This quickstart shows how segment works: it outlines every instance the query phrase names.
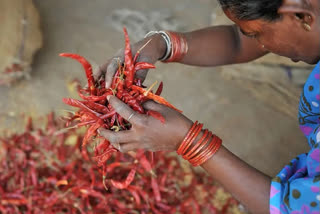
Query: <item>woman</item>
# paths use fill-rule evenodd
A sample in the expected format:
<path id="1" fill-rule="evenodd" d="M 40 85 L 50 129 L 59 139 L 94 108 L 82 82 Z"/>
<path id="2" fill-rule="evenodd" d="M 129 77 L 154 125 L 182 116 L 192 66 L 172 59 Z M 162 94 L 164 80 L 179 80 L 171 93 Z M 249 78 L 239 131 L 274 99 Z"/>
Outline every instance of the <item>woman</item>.
<path id="1" fill-rule="evenodd" d="M 139 149 L 144 149 L 154 151 L 164 150 L 169 151 L 177 151 L 192 163 L 199 164 L 214 178 L 223 185 L 253 213 L 319 213 L 319 143 L 320 139 L 319 116 L 319 62 L 306 83 L 302 93 L 299 108 L 299 119 L 300 127 L 306 136 L 311 149 L 309 153 L 300 155 L 288 165 L 273 179 L 253 168 L 240 159 L 223 146 L 219 147 L 219 138 L 210 134 L 199 125 L 195 124 L 183 115 L 165 106 L 152 102 L 147 102 L 143 108 L 160 112 L 166 119 L 165 125 L 152 117 L 136 113 L 114 96 L 108 97 L 109 101 L 118 113 L 133 124 L 131 131 L 112 132 L 104 129 L 99 130 L 100 134 L 106 138 L 117 148 L 122 152 Z M 140 60 L 154 63 L 158 60 L 169 62 L 179 62 L 184 64 L 202 66 L 214 66 L 248 62 L 258 58 L 270 52 L 290 58 L 294 61 L 302 61 L 312 64 L 317 63 L 320 59 L 320 0 L 219 0 L 224 12 L 236 25 L 230 26 L 216 26 L 181 34 L 173 32 L 155 32 L 148 34 L 145 39 L 133 45 L 134 53 L 151 38 L 151 42 L 143 49 Z M 98 76 L 105 74 L 107 87 L 109 87 L 118 65 L 117 57 L 123 60 L 123 54 L 118 54 L 99 69 Z M 203 150 L 208 150 L 209 156 L 196 163 L 193 157 L 204 154 Z M 137 78 L 145 79 L 147 71 L 137 72 Z M 198 150 L 203 142 L 207 139 L 205 146 Z M 200 129 L 198 134 L 194 134 L 196 128 Z"/>

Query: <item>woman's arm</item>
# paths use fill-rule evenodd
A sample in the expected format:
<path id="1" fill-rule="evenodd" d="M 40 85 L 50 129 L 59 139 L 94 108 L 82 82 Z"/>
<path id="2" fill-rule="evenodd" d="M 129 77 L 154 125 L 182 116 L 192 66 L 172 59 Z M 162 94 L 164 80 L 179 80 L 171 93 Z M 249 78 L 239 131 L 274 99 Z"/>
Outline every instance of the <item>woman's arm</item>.
<path id="1" fill-rule="evenodd" d="M 190 65 L 207 66 L 214 66 L 231 64 L 247 62 L 258 58 L 264 55 L 268 52 L 261 47 L 257 40 L 244 36 L 235 25 L 230 25 L 228 26 L 218 26 L 210 27 L 186 33 L 184 33 L 188 44 L 188 52 L 180 62 L 181 63 Z M 134 54 L 147 43 L 149 43 L 143 49 L 140 54 L 138 61 L 148 62 L 153 64 L 165 54 L 166 50 L 166 43 L 160 34 L 156 34 L 146 38 L 132 45 L 132 52 Z M 106 78 L 106 87 L 110 87 L 111 82 L 118 67 L 119 59 L 122 63 L 124 58 L 123 49 L 120 49 L 108 62 L 101 66 L 97 72 L 96 70 L 95 77 L 97 78 L 104 74 Z M 144 80 L 147 74 L 147 70 L 140 70 L 136 72 L 136 77 Z"/>
<path id="2" fill-rule="evenodd" d="M 214 66 L 232 64 L 241 63 L 251 61 L 260 57 L 268 53 L 265 49 L 263 49 L 256 39 L 250 38 L 242 34 L 239 29 L 236 25 L 231 25 L 227 26 L 218 26 L 210 27 L 198 30 L 192 32 L 184 33 L 185 38 L 186 37 L 188 45 L 188 51 L 181 62 L 185 64 L 203 66 Z"/>
<path id="3" fill-rule="evenodd" d="M 219 182 L 235 197 L 248 208 L 249 211 L 256 214 L 260 214 L 269 213 L 269 197 L 271 178 L 246 163 L 242 160 L 236 156 L 223 146 L 221 146 L 217 153 L 208 160 L 202 166 L 213 178 Z"/>
<path id="4" fill-rule="evenodd" d="M 159 112 L 166 119 L 164 124 L 158 120 L 150 116 L 137 113 L 115 96 L 108 97 L 109 102 L 113 107 L 124 119 L 129 120 L 132 125 L 131 130 L 127 131 L 114 132 L 109 130 L 103 129 L 99 130 L 100 135 L 108 139 L 113 146 L 122 152 L 125 152 L 138 149 L 144 149 L 152 151 L 176 151 L 191 127 L 193 123 L 183 115 L 172 109 L 154 102 L 149 101 L 144 104 L 145 109 Z M 219 182 L 249 209 L 253 213 L 261 214 L 268 213 L 270 184 L 271 180 L 270 178 L 247 164 L 222 146 L 215 155 L 205 162 L 202 166 L 211 176 Z M 197 142 L 200 137 L 193 142 Z"/>

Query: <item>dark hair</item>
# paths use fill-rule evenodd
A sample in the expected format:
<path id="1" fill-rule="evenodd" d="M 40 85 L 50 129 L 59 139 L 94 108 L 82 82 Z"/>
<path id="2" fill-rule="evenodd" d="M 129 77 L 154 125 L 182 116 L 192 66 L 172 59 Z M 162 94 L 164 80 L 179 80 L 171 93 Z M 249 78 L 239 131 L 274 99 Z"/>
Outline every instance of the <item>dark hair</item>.
<path id="1" fill-rule="evenodd" d="M 279 8 L 282 4 L 282 0 L 219 0 L 221 7 L 225 10 L 229 10 L 234 14 L 237 19 L 243 20 L 247 20 L 264 19 L 268 21 L 273 21 L 279 18 L 281 16 L 277 13 Z"/>

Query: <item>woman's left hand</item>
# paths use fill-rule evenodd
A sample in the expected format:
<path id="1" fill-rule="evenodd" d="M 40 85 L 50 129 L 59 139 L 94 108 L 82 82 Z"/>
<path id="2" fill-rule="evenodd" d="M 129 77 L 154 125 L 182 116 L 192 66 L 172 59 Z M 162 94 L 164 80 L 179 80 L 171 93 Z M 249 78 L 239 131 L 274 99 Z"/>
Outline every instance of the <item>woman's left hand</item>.
<path id="1" fill-rule="evenodd" d="M 116 132 L 101 128 L 99 130 L 99 134 L 109 140 L 111 144 L 121 152 L 125 152 L 138 149 L 143 149 L 151 151 L 176 151 L 178 147 L 191 127 L 193 122 L 180 113 L 166 106 L 157 103 L 153 101 L 147 101 L 143 106 L 145 110 L 152 110 L 161 113 L 165 119 L 164 123 L 150 116 L 136 112 L 116 97 L 114 96 L 108 97 L 109 102 L 115 110 L 118 113 L 132 124 L 132 128 L 128 130 Z"/>

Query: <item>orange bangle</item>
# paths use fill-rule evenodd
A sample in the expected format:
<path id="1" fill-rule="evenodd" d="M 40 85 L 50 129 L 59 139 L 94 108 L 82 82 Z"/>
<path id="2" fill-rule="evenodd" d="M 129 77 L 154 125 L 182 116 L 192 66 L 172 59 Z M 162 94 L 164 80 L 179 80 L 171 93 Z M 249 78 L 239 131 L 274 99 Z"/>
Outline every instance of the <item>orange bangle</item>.
<path id="1" fill-rule="evenodd" d="M 209 159 L 217 152 L 221 145 L 221 143 L 218 143 L 212 150 L 211 152 L 207 154 L 207 155 L 196 162 L 194 166 L 198 166 L 203 164 L 204 163 Z"/>
<path id="2" fill-rule="evenodd" d="M 189 161 L 193 166 L 197 166 L 199 164 L 197 164 L 199 161 L 200 160 L 213 149 L 215 145 L 212 141 L 212 139 L 209 144 L 207 146 L 202 152 L 202 153 L 190 160 Z"/>
<path id="3" fill-rule="evenodd" d="M 196 121 L 192 126 L 188 132 L 186 136 L 180 145 L 177 151 L 178 155 L 181 155 L 182 154 L 182 150 L 184 150 L 186 143 L 187 140 L 189 140 L 191 134 L 196 127 L 198 123 L 198 121 Z"/>
<path id="4" fill-rule="evenodd" d="M 216 136 L 212 136 L 214 137 L 211 142 L 210 147 L 201 155 L 199 155 L 196 159 L 192 160 L 192 165 L 194 166 L 198 166 L 202 164 L 207 161 L 210 157 L 216 153 L 221 146 L 222 142 L 222 140 Z M 190 162 L 191 164 L 191 161 Z"/>
<path id="5" fill-rule="evenodd" d="M 177 151 L 177 153 L 183 157 L 184 159 L 189 161 L 193 166 L 197 166 L 202 164 L 207 161 L 210 157 L 216 153 L 221 146 L 222 142 L 222 140 L 211 132 L 206 129 L 205 129 L 203 134 L 201 138 L 194 145 L 193 143 L 199 134 L 202 130 L 203 124 L 198 124 L 197 120 L 192 126 L 188 132 L 186 136 L 180 145 Z"/>
<path id="6" fill-rule="evenodd" d="M 211 132 L 207 132 L 209 131 L 206 129 L 203 135 L 200 140 L 196 143 L 192 149 L 190 149 L 188 153 L 183 156 L 184 159 L 192 159 L 207 143 L 210 140 L 211 136 Z"/>
<path id="7" fill-rule="evenodd" d="M 211 153 L 209 152 L 212 152 L 216 146 L 217 145 L 215 136 L 213 135 L 211 140 L 207 148 L 205 150 L 204 149 L 202 153 L 192 160 L 193 162 L 197 162 L 203 158 L 207 155 Z"/>
<path id="8" fill-rule="evenodd" d="M 187 142 L 185 147 L 183 151 L 182 150 L 182 154 L 185 154 L 188 150 L 190 146 L 191 146 L 193 142 L 199 134 L 201 132 L 203 125 L 204 124 L 198 124 L 195 131 L 192 134 L 188 142 Z"/>

